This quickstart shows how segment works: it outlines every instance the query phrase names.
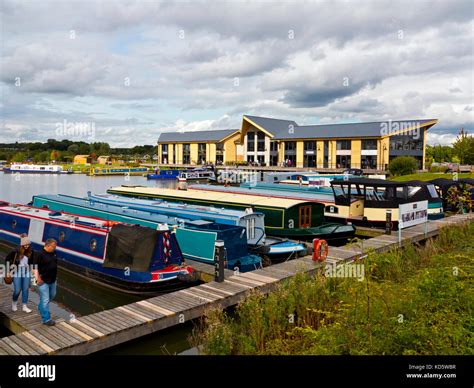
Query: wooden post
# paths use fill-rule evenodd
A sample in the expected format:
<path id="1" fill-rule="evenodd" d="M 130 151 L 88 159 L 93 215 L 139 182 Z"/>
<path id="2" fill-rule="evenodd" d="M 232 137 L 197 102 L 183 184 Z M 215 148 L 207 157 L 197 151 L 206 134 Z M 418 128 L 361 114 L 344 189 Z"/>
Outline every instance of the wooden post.
<path id="1" fill-rule="evenodd" d="M 225 257 L 225 253 L 224 242 L 221 240 L 217 240 L 215 243 L 215 252 L 214 256 L 215 268 L 215 281 L 218 282 L 224 282 Z"/>
<path id="2" fill-rule="evenodd" d="M 389 235 L 391 234 L 392 226 L 392 211 L 389 209 L 387 209 L 386 214 L 386 221 L 385 230 L 385 234 Z"/>

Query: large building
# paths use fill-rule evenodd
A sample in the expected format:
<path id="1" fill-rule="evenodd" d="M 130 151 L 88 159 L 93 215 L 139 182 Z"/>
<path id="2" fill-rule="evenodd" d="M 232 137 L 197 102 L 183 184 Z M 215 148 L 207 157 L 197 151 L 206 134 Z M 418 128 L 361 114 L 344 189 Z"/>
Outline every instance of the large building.
<path id="1" fill-rule="evenodd" d="M 325 169 L 344 168 L 385 169 L 393 158 L 399 156 L 412 156 L 418 161 L 420 169 L 424 167 L 426 140 L 426 131 L 437 123 L 437 119 L 405 120 L 339 124 L 299 125 L 294 121 L 243 115 L 241 129 L 188 132 L 162 133 L 158 141 L 158 155 L 160 163 L 179 164 L 228 163 L 244 161 L 261 165 L 302 167 Z"/>

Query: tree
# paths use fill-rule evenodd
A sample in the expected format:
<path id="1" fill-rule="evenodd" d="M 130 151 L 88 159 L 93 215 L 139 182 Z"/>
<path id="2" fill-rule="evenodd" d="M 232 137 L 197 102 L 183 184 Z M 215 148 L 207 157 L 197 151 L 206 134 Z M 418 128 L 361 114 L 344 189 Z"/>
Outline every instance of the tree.
<path id="1" fill-rule="evenodd" d="M 17 152 L 17 153 L 13 155 L 12 160 L 14 162 L 24 162 L 27 158 L 27 154 L 24 152 Z"/>
<path id="2" fill-rule="evenodd" d="M 459 158 L 461 164 L 474 164 L 474 139 L 472 135 L 468 135 L 467 131 L 462 128 L 459 133 L 454 143 L 453 142 L 453 147 L 455 155 Z"/>
<path id="3" fill-rule="evenodd" d="M 389 169 L 390 173 L 394 176 L 414 174 L 418 166 L 417 160 L 415 158 L 407 156 L 401 156 L 395 158 L 391 161 L 389 165 Z"/>

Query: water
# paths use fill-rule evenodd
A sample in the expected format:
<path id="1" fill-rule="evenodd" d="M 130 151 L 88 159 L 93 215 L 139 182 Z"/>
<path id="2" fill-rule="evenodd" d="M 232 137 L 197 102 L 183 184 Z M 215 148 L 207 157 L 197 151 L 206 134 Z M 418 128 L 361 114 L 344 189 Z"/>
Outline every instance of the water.
<path id="1" fill-rule="evenodd" d="M 125 177 L 120 176 L 91 177 L 81 174 L 55 175 L 25 174 L 21 175 L 0 173 L 0 200 L 21 204 L 29 203 L 34 195 L 43 194 L 65 194 L 82 197 L 86 196 L 88 191 L 95 193 L 105 193 L 108 188 L 123 185 L 146 185 L 156 187 L 175 188 L 176 180 L 148 180 L 144 177 L 138 176 Z M 91 283 L 68 272 L 60 270 L 58 277 L 58 293 L 52 311 L 56 316 L 67 319 L 71 319 L 71 314 L 86 315 L 137 301 L 144 298 L 139 296 L 122 293 Z M 112 354 L 136 354 L 157 355 L 178 354 L 184 352 L 193 352 L 188 342 L 188 338 L 192 332 L 193 323 L 188 322 L 177 327 L 162 331 L 110 349 L 105 350 L 101 353 Z M 39 298 L 36 292 L 30 291 L 30 300 L 37 302 Z M 0 257 L 3 258 L 8 248 L 0 244 Z M 0 329 L 0 336 L 5 335 Z"/>

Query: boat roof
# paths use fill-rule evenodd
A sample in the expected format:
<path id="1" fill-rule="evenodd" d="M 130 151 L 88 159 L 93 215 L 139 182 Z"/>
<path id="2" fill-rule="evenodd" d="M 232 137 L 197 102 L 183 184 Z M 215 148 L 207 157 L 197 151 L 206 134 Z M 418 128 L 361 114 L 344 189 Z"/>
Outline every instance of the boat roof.
<path id="1" fill-rule="evenodd" d="M 346 184 L 344 185 L 353 184 L 357 184 L 367 186 L 390 187 L 394 187 L 407 186 L 407 182 L 400 182 L 380 179 L 364 178 L 350 178 L 346 179 L 336 179 L 330 182 L 333 184 Z"/>
<path id="2" fill-rule="evenodd" d="M 469 177 L 465 178 L 459 178 L 457 181 L 461 183 L 466 183 L 472 185 L 474 185 L 474 179 L 472 178 L 468 178 Z"/>
<path id="3" fill-rule="evenodd" d="M 456 181 L 450 180 L 452 179 L 442 178 L 436 178 L 429 181 L 429 182 L 435 185 L 442 187 L 447 187 L 452 186 L 456 184 Z"/>
<path id="4" fill-rule="evenodd" d="M 207 190 L 192 190 L 194 189 L 182 190 L 168 189 L 143 186 L 122 186 L 109 189 L 108 193 L 116 193 L 131 194 L 149 196 L 158 195 L 173 198 L 184 201 L 189 200 L 200 200 L 207 203 L 217 202 L 233 204 L 240 204 L 250 206 L 256 206 L 280 208 L 288 209 L 288 208 L 306 203 L 309 201 L 269 197 L 270 196 L 258 196 L 247 194 L 241 194 L 218 192 Z"/>
<path id="5" fill-rule="evenodd" d="M 304 192 L 279 190 L 277 189 L 265 189 L 265 187 L 247 187 L 249 186 L 241 187 L 232 187 L 216 186 L 201 184 L 196 184 L 191 186 L 194 189 L 202 191 L 203 190 L 209 190 L 214 192 L 218 192 L 227 193 L 225 192 L 247 195 L 256 195 L 266 197 L 277 197 L 280 199 L 288 199 L 324 203 L 334 203 L 333 193 L 324 194 L 308 191 Z M 277 188 L 278 185 L 274 184 Z"/>

